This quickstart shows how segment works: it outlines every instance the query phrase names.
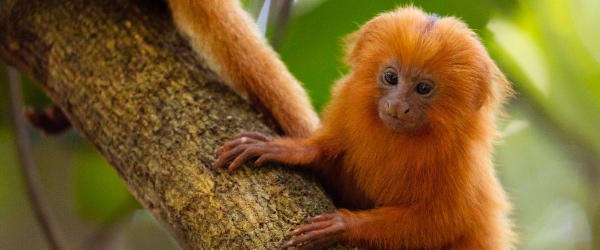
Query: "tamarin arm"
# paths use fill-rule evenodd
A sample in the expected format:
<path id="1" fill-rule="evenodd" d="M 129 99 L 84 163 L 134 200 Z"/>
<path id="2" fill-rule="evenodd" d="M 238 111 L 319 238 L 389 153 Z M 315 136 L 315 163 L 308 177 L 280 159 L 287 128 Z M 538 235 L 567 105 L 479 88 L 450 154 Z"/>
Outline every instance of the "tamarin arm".
<path id="1" fill-rule="evenodd" d="M 307 94 L 298 81 L 292 76 L 265 39 L 260 33 L 257 26 L 249 15 L 242 9 L 238 0 L 169 0 L 174 19 L 180 29 L 191 41 L 192 46 L 199 54 L 203 55 L 210 67 L 222 78 L 224 82 L 245 99 L 249 101 L 268 117 L 272 118 L 288 136 L 297 137 L 302 137 L 306 136 L 315 130 L 319 122 L 317 114 L 313 109 Z"/>
<path id="2" fill-rule="evenodd" d="M 433 212 L 425 208 L 412 207 L 388 206 L 370 210 L 352 211 L 341 209 L 331 214 L 323 214 L 309 219 L 310 223 L 301 226 L 289 233 L 291 240 L 284 244 L 284 247 L 300 247 L 297 249 L 319 249 L 340 242 L 345 242 L 355 246 L 376 247 L 384 249 L 427 248 L 437 249 L 458 238 L 461 233 L 461 226 L 451 219 L 448 214 L 443 211 Z"/>

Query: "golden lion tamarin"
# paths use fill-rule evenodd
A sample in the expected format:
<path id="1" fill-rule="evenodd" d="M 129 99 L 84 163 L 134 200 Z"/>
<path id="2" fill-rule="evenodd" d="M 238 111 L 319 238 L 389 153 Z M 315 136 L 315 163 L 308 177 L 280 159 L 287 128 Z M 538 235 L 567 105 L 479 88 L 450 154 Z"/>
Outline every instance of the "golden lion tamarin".
<path id="1" fill-rule="evenodd" d="M 325 214 L 309 219 L 310 223 L 301 226 L 289 233 L 291 239 L 283 246 L 301 249 L 322 248 L 340 242 L 370 249 L 513 249 L 514 238 L 508 214 L 511 207 L 495 173 L 492 161 L 492 143 L 497 136 L 494 117 L 502 112 L 500 107 L 512 93 L 511 86 L 490 57 L 474 32 L 456 18 L 430 15 L 414 7 L 407 7 L 377 16 L 348 37 L 346 62 L 350 67 L 349 73 L 334 85 L 332 99 L 324 111 L 320 127 L 306 138 L 270 137 L 253 132 L 239 134 L 217 151 L 219 158 L 214 164 L 215 168 L 226 166 L 230 161 L 229 169 L 234 170 L 251 158 L 257 157 L 255 166 L 268 162 L 278 162 L 306 167 L 318 175 L 339 209 L 331 214 Z"/>

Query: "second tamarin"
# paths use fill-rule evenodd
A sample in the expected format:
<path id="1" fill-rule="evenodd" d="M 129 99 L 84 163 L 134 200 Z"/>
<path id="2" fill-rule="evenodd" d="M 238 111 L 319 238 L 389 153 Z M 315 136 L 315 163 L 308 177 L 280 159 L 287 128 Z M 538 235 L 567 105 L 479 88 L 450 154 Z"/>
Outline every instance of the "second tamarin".
<path id="1" fill-rule="evenodd" d="M 407 7 L 377 16 L 348 37 L 346 62 L 350 67 L 349 73 L 336 83 L 331 101 L 324 111 L 321 124 L 317 131 L 305 138 L 268 137 L 257 133 L 243 133 L 230 140 L 217 152 L 219 157 L 214 167 L 223 167 L 229 162 L 229 170 L 236 169 L 249 159 L 258 157 L 254 165 L 260 165 L 265 162 L 278 162 L 302 166 L 315 172 L 331 195 L 339 209 L 331 214 L 325 214 L 309 219 L 310 223 L 299 227 L 290 233 L 291 239 L 283 246 L 304 249 L 322 248 L 340 242 L 367 248 L 402 249 L 512 249 L 514 238 L 508 216 L 510 205 L 502 188 L 496 177 L 492 161 L 492 143 L 497 136 L 494 117 L 501 112 L 501 106 L 512 93 L 511 86 L 492 60 L 474 32 L 456 18 L 430 15 L 414 7 Z"/>

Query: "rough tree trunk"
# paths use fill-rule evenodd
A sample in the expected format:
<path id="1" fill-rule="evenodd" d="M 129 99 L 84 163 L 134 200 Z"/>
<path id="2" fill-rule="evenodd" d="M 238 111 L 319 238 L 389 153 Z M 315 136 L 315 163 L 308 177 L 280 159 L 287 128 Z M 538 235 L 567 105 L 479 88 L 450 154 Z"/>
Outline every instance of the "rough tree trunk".
<path id="1" fill-rule="evenodd" d="M 160 221 L 172 231 L 183 247 L 209 249 L 219 248 L 238 249 L 277 248 L 282 243 L 285 234 L 308 217 L 334 208 L 311 177 L 278 167 L 248 168 L 232 173 L 211 170 L 210 165 L 215 159 L 214 151 L 224 140 L 241 131 L 258 131 L 273 133 L 256 112 L 219 82 L 176 31 L 164 2 L 136 0 L 0 0 L 0 57 L 31 77 L 67 115 L 77 130 L 99 150 L 119 174 L 135 197 Z"/>

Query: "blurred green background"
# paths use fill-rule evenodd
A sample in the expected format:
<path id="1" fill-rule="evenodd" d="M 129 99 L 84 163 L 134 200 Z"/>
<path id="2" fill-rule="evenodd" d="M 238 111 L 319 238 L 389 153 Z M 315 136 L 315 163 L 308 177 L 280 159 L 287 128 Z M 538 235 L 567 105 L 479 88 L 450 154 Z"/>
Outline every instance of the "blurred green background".
<path id="1" fill-rule="evenodd" d="M 514 84 L 518 94 L 507 107 L 510 117 L 500 122 L 503 138 L 497 147 L 496 158 L 498 175 L 515 206 L 514 217 L 521 240 L 520 249 L 600 249 L 600 0 L 485 0 L 443 1 L 425 0 L 411 2 L 429 12 L 460 17 L 481 36 L 491 55 Z M 72 131 L 58 137 L 43 137 L 30 128 L 35 158 L 50 206 L 70 247 L 74 249 L 172 249 L 177 247 L 164 231 L 137 203 L 128 193 L 114 172 L 96 150 Z M 347 70 L 340 60 L 343 55 L 341 39 L 378 13 L 405 5 L 411 1 L 318 0 L 299 0 L 294 6 L 290 22 L 279 48 L 282 57 L 294 75 L 304 83 L 319 111 L 327 101 L 331 84 Z M 0 249 L 45 249 L 46 245 L 25 195 L 21 171 L 17 166 L 14 134 L 9 124 L 7 87 L 4 66 L 0 60 L 0 155 Z M 27 80 L 24 85 L 25 97 L 28 106 L 43 107 L 50 103 L 42 92 Z M 262 1 L 246 0 L 245 5 L 250 12 L 258 13 Z M 272 37 L 275 29 L 272 23 L 267 30 L 267 36 Z"/>

